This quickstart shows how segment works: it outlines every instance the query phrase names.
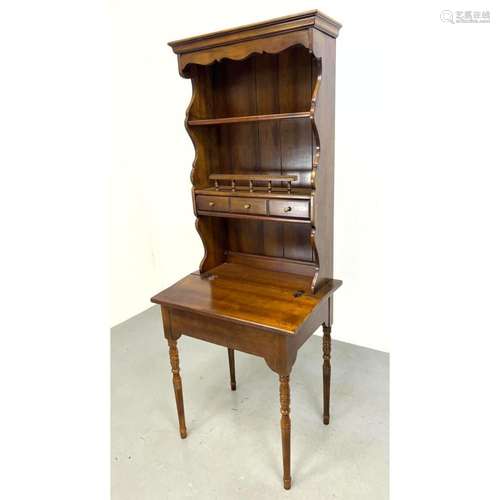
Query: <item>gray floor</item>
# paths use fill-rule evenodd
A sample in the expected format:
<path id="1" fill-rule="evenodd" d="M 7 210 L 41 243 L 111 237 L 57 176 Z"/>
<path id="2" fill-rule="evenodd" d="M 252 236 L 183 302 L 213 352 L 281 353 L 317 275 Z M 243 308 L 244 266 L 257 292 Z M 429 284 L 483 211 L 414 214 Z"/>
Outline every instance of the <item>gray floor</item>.
<path id="1" fill-rule="evenodd" d="M 187 498 L 206 499 L 275 499 L 280 497 L 297 499 L 382 500 L 388 499 L 389 354 L 339 342 L 333 342 L 333 383 L 331 423 L 328 427 L 322 424 L 322 356 L 321 337 L 312 336 L 300 350 L 291 377 L 292 467 L 292 489 L 286 492 L 282 487 L 281 447 L 278 378 L 260 358 L 236 352 L 237 392 L 230 391 L 227 352 L 224 348 L 184 337 L 178 340 L 188 436 L 184 441 L 179 438 L 167 346 L 163 338 L 159 309 L 154 307 L 112 329 L 112 443 L 112 500 L 146 500 Z"/>

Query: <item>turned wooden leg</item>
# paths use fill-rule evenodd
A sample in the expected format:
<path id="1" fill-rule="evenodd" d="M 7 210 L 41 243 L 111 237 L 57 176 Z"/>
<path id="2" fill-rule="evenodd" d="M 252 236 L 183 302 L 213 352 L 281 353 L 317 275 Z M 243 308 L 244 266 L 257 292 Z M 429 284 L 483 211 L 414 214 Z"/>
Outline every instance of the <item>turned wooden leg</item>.
<path id="1" fill-rule="evenodd" d="M 323 393 L 324 403 L 323 420 L 325 425 L 329 425 L 330 413 L 330 392 L 331 370 L 330 360 L 331 354 L 331 327 L 323 325 Z"/>
<path id="2" fill-rule="evenodd" d="M 184 439 L 187 435 L 185 420 L 183 400 L 182 387 L 179 364 L 179 357 L 176 340 L 168 339 L 170 360 L 173 376 L 173 384 L 175 396 L 178 415 L 180 436 Z"/>
<path id="3" fill-rule="evenodd" d="M 235 370 L 235 366 L 234 349 L 228 348 L 229 365 L 230 371 L 231 390 L 236 390 Z"/>
<path id="4" fill-rule="evenodd" d="M 289 376 L 279 376 L 280 384 L 280 399 L 281 421 L 282 448 L 283 462 L 283 476 L 284 488 L 288 490 L 291 488 L 290 462 L 291 457 L 290 448 L 290 435 L 291 431 L 290 412 L 290 397 Z"/>

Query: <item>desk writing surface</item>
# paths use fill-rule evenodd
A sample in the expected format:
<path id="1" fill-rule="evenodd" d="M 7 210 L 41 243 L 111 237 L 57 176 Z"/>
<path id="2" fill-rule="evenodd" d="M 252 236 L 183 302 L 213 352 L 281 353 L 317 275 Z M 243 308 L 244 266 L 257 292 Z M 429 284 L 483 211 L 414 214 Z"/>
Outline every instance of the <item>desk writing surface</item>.
<path id="1" fill-rule="evenodd" d="M 190 274 L 171 287 L 161 292 L 151 300 L 156 303 L 212 316 L 262 327 L 282 333 L 294 334 L 311 312 L 339 286 L 342 282 L 332 280 L 313 295 L 306 293 L 310 277 L 261 269 L 233 263 L 225 263 L 214 268 L 204 276 L 197 273 Z"/>

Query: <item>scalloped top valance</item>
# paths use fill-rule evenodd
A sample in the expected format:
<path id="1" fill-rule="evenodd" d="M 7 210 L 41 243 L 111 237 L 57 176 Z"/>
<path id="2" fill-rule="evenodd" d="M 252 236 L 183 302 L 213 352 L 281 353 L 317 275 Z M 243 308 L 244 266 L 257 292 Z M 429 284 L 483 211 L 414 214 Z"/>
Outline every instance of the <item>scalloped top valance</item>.
<path id="1" fill-rule="evenodd" d="M 199 64 L 206 65 L 225 58 L 240 60 L 245 58 L 254 53 L 277 53 L 294 45 L 302 45 L 314 53 L 314 31 L 317 30 L 331 37 L 336 38 L 342 25 L 336 21 L 317 10 L 306 12 L 239 27 L 175 41 L 169 43 L 173 50 L 178 55 L 179 71 L 182 76 L 187 77 L 186 69 L 189 64 Z"/>

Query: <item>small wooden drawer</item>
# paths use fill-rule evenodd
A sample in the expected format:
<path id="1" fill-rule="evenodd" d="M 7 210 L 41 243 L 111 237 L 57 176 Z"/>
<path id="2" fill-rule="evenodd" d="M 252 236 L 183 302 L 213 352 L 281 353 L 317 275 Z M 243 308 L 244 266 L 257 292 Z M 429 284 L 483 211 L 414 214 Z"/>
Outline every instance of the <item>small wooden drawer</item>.
<path id="1" fill-rule="evenodd" d="M 278 199 L 274 200 L 269 200 L 269 216 L 285 217 L 306 219 L 309 218 L 309 201 Z"/>
<path id="2" fill-rule="evenodd" d="M 208 196 L 200 195 L 196 197 L 196 203 L 197 209 L 202 211 L 225 212 L 229 212 L 229 198 L 224 196 Z"/>
<path id="3" fill-rule="evenodd" d="M 265 199 L 250 198 L 246 198 L 232 197 L 230 203 L 230 208 L 231 212 L 238 213 L 243 213 L 263 215 L 267 215 L 267 208 Z"/>

